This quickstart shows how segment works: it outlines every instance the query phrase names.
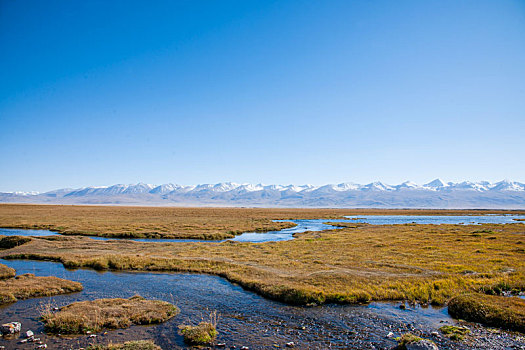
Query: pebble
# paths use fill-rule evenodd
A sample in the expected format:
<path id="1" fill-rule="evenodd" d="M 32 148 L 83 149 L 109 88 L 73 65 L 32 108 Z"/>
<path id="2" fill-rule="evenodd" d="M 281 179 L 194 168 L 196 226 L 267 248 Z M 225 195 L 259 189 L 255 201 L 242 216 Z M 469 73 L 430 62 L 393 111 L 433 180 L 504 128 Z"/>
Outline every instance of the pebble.
<path id="1" fill-rule="evenodd" d="M 293 341 L 291 342 L 286 343 L 286 346 L 290 348 L 295 347 L 295 343 Z"/>
<path id="2" fill-rule="evenodd" d="M 393 332 L 389 332 L 386 337 L 387 338 L 391 338 L 395 335 L 394 334 Z"/>
<path id="3" fill-rule="evenodd" d="M 418 341 L 406 344 L 406 346 L 405 346 L 407 350 L 439 350 L 439 349 L 436 344 L 429 340 L 423 339 Z"/>
<path id="4" fill-rule="evenodd" d="M 30 337 L 34 336 L 34 333 L 30 330 L 29 330 L 25 332 L 25 336 L 26 338 L 30 338 Z"/>
<path id="5" fill-rule="evenodd" d="M 217 346 L 218 347 L 222 348 L 226 346 L 226 344 L 224 343 L 218 343 Z"/>
<path id="6" fill-rule="evenodd" d="M 19 322 L 8 322 L 10 323 L 2 324 L 0 327 L 0 333 L 5 334 L 12 334 L 19 333 L 21 330 L 22 324 Z"/>
<path id="7" fill-rule="evenodd" d="M 249 347 L 245 346 L 243 346 L 239 349 L 244 350 L 249 350 Z"/>

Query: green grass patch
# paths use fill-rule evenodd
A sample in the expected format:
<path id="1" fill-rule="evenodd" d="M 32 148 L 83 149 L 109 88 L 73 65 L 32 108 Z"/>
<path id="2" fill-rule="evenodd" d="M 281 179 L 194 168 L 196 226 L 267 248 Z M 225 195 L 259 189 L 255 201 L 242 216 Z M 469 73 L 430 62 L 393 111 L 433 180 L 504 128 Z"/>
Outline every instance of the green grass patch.
<path id="1" fill-rule="evenodd" d="M 181 326 L 180 331 L 183 336 L 186 343 L 190 345 L 204 345 L 209 344 L 214 341 L 218 333 L 214 325 L 208 322 L 200 322 L 198 325 L 194 326 L 189 325 Z"/>
<path id="2" fill-rule="evenodd" d="M 215 311 L 210 313 L 208 321 L 202 321 L 197 325 L 183 325 L 179 326 L 180 332 L 183 336 L 186 343 L 190 345 L 194 345 L 198 346 L 211 344 L 216 338 L 218 334 L 216 327 L 219 317 L 217 312 Z"/>
<path id="3" fill-rule="evenodd" d="M 407 333 L 396 339 L 398 341 L 398 345 L 394 348 L 392 349 L 399 350 L 405 350 L 409 344 L 419 343 L 422 342 L 420 343 L 436 344 L 430 340 L 419 337 L 411 333 Z M 427 348 L 426 346 L 425 349 Z"/>
<path id="4" fill-rule="evenodd" d="M 445 325 L 439 328 L 441 332 L 452 340 L 463 340 L 464 336 L 470 333 L 469 329 L 465 327 L 448 325 Z"/>

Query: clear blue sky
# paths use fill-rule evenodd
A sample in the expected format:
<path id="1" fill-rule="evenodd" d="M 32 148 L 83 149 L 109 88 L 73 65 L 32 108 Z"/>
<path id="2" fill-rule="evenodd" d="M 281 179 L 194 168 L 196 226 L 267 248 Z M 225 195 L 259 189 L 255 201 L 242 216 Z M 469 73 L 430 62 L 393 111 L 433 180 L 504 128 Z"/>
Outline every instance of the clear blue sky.
<path id="1" fill-rule="evenodd" d="M 134 182 L 195 184 L 225 181 L 287 184 L 385 181 L 393 184 L 408 180 L 423 183 L 438 177 L 448 181 L 508 179 L 525 182 L 525 2 L 500 0 L 402 1 L 225 1 L 28 1 L 0 0 L 0 191 L 27 190 L 43 191 L 57 188 Z"/>

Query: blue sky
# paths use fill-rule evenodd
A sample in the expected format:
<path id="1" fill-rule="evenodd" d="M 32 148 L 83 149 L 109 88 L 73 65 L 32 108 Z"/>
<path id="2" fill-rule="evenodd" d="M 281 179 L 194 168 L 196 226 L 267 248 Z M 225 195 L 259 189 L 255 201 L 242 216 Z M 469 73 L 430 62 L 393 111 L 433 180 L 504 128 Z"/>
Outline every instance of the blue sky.
<path id="1" fill-rule="evenodd" d="M 0 191 L 36 190 L 136 182 L 193 184 L 225 181 L 287 184 L 385 181 L 397 184 L 408 179 L 422 184 L 438 177 L 448 181 L 508 179 L 525 182 L 525 1 L 417 1 L 26 1 L 0 0 Z"/>

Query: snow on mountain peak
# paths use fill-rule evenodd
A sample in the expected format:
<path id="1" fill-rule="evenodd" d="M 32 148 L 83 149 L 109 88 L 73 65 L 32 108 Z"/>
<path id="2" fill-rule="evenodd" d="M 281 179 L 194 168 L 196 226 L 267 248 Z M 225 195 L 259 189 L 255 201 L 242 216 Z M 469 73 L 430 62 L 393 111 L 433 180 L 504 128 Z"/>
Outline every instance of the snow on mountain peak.
<path id="1" fill-rule="evenodd" d="M 239 187 L 241 185 L 236 183 L 230 182 L 222 182 L 224 183 L 219 183 L 215 185 L 212 187 L 214 191 L 219 192 L 225 192 L 230 191 Z"/>
<path id="2" fill-rule="evenodd" d="M 504 191 L 525 191 L 525 184 L 517 183 L 519 182 L 513 182 L 508 180 L 505 180 L 489 185 L 491 190 Z"/>
<path id="3" fill-rule="evenodd" d="M 436 189 L 437 188 L 441 188 L 449 186 L 439 178 L 436 179 L 428 183 L 423 185 L 424 187 Z"/>
<path id="4" fill-rule="evenodd" d="M 393 187 L 389 185 L 384 184 L 381 182 L 377 181 L 363 186 L 363 189 L 378 191 L 389 191 L 393 189 Z"/>
<path id="5" fill-rule="evenodd" d="M 465 181 L 457 183 L 446 183 L 438 178 L 422 186 L 409 181 L 393 186 L 377 181 L 364 185 L 348 182 L 318 186 L 310 185 L 272 185 L 225 182 L 214 184 L 204 184 L 188 186 L 170 183 L 159 185 L 140 183 L 127 185 L 119 184 L 108 186 L 94 186 L 75 189 L 61 189 L 44 193 L 30 192 L 22 192 L 0 193 L 0 202 L 49 203 L 68 203 L 72 204 L 91 203 L 139 203 L 205 205 L 259 206 L 308 207 L 413 207 L 496 208 L 525 208 L 525 184 L 506 180 L 493 183 L 482 181 L 477 182 Z"/>
<path id="6" fill-rule="evenodd" d="M 415 189 L 420 187 L 420 186 L 410 181 L 406 181 L 401 184 L 397 186 L 394 186 L 398 189 Z"/>

